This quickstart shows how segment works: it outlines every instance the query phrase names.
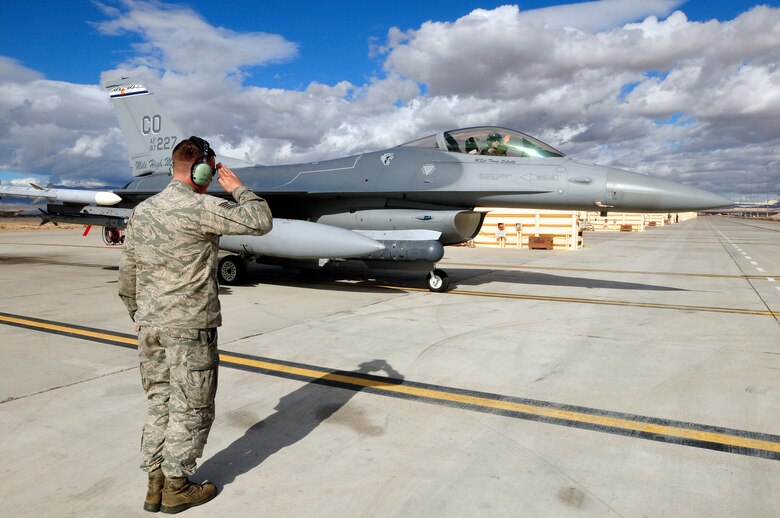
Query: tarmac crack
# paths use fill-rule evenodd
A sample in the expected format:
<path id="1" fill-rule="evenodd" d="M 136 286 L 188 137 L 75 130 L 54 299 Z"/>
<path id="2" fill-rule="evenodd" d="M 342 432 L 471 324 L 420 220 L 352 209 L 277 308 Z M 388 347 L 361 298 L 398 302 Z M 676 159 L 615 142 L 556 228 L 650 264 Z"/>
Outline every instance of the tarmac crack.
<path id="1" fill-rule="evenodd" d="M 492 431 L 501 437 L 506 441 L 526 454 L 536 459 L 537 461 L 546 466 L 560 477 L 566 480 L 571 484 L 570 488 L 575 487 L 591 497 L 616 516 L 622 518 L 626 517 L 613 507 L 605 500 L 574 477 L 565 471 L 556 463 L 549 460 L 539 453 L 526 446 L 521 443 L 514 437 L 492 425 L 485 419 L 478 416 L 472 416 L 472 420 L 479 423 Z"/>
<path id="2" fill-rule="evenodd" d="M 136 366 L 121 369 L 100 375 L 85 379 L 70 383 L 48 388 L 34 393 L 8 398 L 0 402 L 0 404 L 8 403 L 9 402 L 24 399 L 51 392 L 61 389 L 70 387 L 93 381 L 133 370 L 136 370 L 140 367 Z"/>
<path id="3" fill-rule="evenodd" d="M 48 291 L 41 293 L 26 293 L 19 295 L 4 297 L 0 297 L 0 300 L 5 300 L 20 299 L 30 297 L 39 297 L 43 295 L 59 294 L 73 292 L 77 292 L 81 291 L 90 290 L 105 289 L 105 285 L 97 285 L 95 286 L 81 286 L 65 289 L 52 291 Z"/>
<path id="4" fill-rule="evenodd" d="M 354 313 L 354 309 L 348 310 L 341 310 L 311 318 L 306 320 L 285 325 L 269 330 L 242 336 L 233 340 L 225 342 L 222 345 L 234 344 L 246 340 L 261 336 L 275 333 L 309 324 L 313 322 L 320 322 L 326 319 L 332 318 L 339 315 L 348 315 Z M 381 300 L 372 302 L 362 305 L 357 308 L 361 310 L 387 302 L 387 300 Z M 394 300 L 400 297 L 394 297 L 390 300 Z M 406 293 L 407 296 L 414 293 Z"/>

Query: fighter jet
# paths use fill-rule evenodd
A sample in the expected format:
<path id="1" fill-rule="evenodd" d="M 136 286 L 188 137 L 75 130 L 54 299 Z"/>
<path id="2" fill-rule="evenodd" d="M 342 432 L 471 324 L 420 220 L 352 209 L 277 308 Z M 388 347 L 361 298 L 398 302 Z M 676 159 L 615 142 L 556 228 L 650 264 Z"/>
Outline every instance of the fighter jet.
<path id="1" fill-rule="evenodd" d="M 575 160 L 536 138 L 508 128 L 488 126 L 446 130 L 391 148 L 347 157 L 302 164 L 265 166 L 221 156 L 217 158 L 236 172 L 246 186 L 267 200 L 274 216 L 274 229 L 266 236 L 224 236 L 219 247 L 235 254 L 222 258 L 217 271 L 221 283 L 234 284 L 242 282 L 247 261 L 301 267 L 319 267 L 330 261 L 357 260 L 375 268 L 400 268 L 427 271 L 427 285 L 431 291 L 446 291 L 449 283 L 446 272 L 434 267 L 444 254 L 444 246 L 466 242 L 478 233 L 486 214 L 480 207 L 532 208 L 634 212 L 674 212 L 705 209 L 730 205 L 731 201 L 715 194 L 658 178 Z M 133 180 L 113 193 L 122 199 L 116 206 L 85 205 L 81 197 L 70 204 L 61 191 L 57 199 L 66 203 L 48 205 L 46 218 L 122 228 L 133 206 L 162 190 L 170 182 L 171 150 L 187 135 L 166 115 L 144 84 L 127 77 L 107 85 L 127 145 Z M 209 194 L 227 196 L 214 183 Z"/>

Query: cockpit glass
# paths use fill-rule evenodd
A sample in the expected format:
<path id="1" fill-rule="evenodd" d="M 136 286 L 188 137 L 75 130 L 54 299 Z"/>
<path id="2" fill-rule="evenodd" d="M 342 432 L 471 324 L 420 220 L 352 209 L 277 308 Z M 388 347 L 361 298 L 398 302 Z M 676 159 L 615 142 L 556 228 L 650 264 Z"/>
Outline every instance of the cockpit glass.
<path id="1" fill-rule="evenodd" d="M 448 151 L 476 155 L 488 155 L 514 157 L 563 157 L 563 154 L 552 147 L 537 139 L 526 134 L 504 128 L 494 127 L 476 127 L 447 131 L 443 133 L 443 143 Z M 436 135 L 432 135 L 403 145 L 406 146 L 440 149 Z"/>
<path id="2" fill-rule="evenodd" d="M 401 146 L 412 147 L 418 147 L 425 148 L 440 149 L 437 142 L 436 135 L 430 135 L 404 144 Z"/>

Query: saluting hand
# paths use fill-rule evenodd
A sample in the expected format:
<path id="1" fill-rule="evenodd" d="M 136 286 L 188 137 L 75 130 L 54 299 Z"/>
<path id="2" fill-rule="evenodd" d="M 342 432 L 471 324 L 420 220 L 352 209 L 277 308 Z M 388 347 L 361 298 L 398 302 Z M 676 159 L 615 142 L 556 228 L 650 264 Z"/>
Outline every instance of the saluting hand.
<path id="1" fill-rule="evenodd" d="M 232 194 L 235 189 L 243 185 L 242 181 L 228 168 L 221 163 L 217 164 L 218 179 L 217 179 L 222 188 L 227 192 Z"/>

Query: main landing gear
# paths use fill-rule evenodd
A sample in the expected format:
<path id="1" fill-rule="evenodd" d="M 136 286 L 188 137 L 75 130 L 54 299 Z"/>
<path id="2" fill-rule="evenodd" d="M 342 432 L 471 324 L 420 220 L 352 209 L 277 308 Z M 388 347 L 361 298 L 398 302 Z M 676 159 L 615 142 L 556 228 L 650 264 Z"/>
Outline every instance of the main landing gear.
<path id="1" fill-rule="evenodd" d="M 236 255 L 224 256 L 219 262 L 218 265 L 217 273 L 219 284 L 230 285 L 237 285 L 242 283 L 246 276 L 246 263 L 240 256 Z"/>

